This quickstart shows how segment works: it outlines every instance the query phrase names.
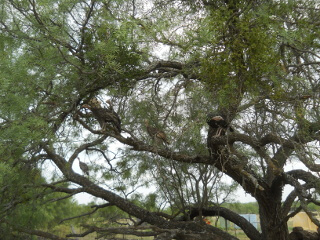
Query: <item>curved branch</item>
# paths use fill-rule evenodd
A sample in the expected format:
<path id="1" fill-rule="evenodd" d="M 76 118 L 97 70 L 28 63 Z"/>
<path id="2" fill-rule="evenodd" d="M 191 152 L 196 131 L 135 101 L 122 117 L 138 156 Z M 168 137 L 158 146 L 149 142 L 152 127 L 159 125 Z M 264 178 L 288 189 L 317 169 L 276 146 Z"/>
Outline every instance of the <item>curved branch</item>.
<path id="1" fill-rule="evenodd" d="M 299 207 L 289 214 L 282 219 L 281 224 L 284 222 L 286 222 L 291 218 L 292 218 L 302 210 L 302 208 L 300 205 Z"/>
<path id="2" fill-rule="evenodd" d="M 320 227 L 320 222 L 308 208 L 308 206 L 307 208 L 308 202 L 304 201 L 306 200 L 304 199 L 303 198 L 299 196 L 300 204 L 301 207 L 306 213 L 311 220 L 316 226 Z"/>
<path id="3" fill-rule="evenodd" d="M 112 204 L 106 203 L 107 204 L 99 205 L 98 205 L 91 206 L 95 208 L 95 209 L 89 212 L 75 216 L 60 220 L 59 224 L 63 223 L 64 221 L 71 220 L 76 218 L 80 218 L 81 217 L 90 215 L 96 212 L 98 209 L 110 206 L 114 206 Z"/>
<path id="4" fill-rule="evenodd" d="M 115 135 L 109 134 L 109 136 L 111 136 L 115 138 L 120 142 L 124 144 L 128 145 L 132 147 L 131 150 L 140 151 L 144 151 L 152 153 L 154 153 L 165 158 L 188 163 L 204 163 L 208 164 L 213 163 L 209 156 L 201 155 L 197 155 L 191 156 L 189 155 L 176 152 L 168 151 L 168 149 L 158 148 L 154 146 L 148 145 L 141 141 L 130 138 L 131 137 L 126 138 L 120 135 Z"/>
<path id="5" fill-rule="evenodd" d="M 100 228 L 92 226 L 90 226 L 89 229 L 91 229 L 98 233 L 111 234 L 117 234 L 132 235 L 144 237 L 153 236 L 155 236 L 160 233 L 145 231 L 149 229 L 152 228 L 148 226 L 144 227 L 136 227 L 136 226 L 125 228 L 118 228 L 114 227 L 106 228 Z M 79 234 L 71 234 L 67 236 L 70 236 L 75 237 L 79 237 Z M 160 229 L 159 228 L 159 232 L 163 232 L 166 230 Z"/>
<path id="6" fill-rule="evenodd" d="M 320 221 L 314 217 L 310 210 L 307 208 L 308 203 L 306 200 L 312 199 L 311 195 L 307 193 L 307 189 L 312 188 L 316 188 L 319 182 L 319 178 L 315 176 L 310 173 L 303 170 L 293 170 L 289 172 L 284 177 L 287 182 L 291 185 L 295 187 L 297 194 L 298 197 L 300 201 L 300 205 L 302 208 L 307 214 L 312 221 L 312 222 L 318 226 L 320 226 Z M 302 185 L 299 183 L 297 179 L 300 179 L 306 182 L 306 184 Z"/>
<path id="7" fill-rule="evenodd" d="M 285 201 L 283 203 L 282 208 L 283 218 L 285 218 L 287 216 L 291 209 L 293 203 L 297 196 L 297 194 L 296 190 L 293 190 L 287 197 Z"/>
<path id="8" fill-rule="evenodd" d="M 149 78 L 153 78 L 158 79 L 164 77 L 168 77 L 170 78 L 176 76 L 180 74 L 189 79 L 191 78 L 194 79 L 200 79 L 200 76 L 196 76 L 195 72 L 194 74 L 193 72 L 191 76 L 189 72 L 190 70 L 190 66 L 186 66 L 186 65 L 180 62 L 172 61 L 165 61 L 161 60 L 163 61 L 158 61 L 151 64 L 149 66 L 144 69 L 142 74 L 136 77 L 137 80 L 141 80 Z"/>
<path id="9" fill-rule="evenodd" d="M 291 215 L 293 214 L 287 215 L 291 209 L 292 205 L 297 197 L 299 197 L 299 193 L 302 191 L 306 191 L 317 186 L 317 183 L 313 181 L 320 181 L 317 177 L 308 172 L 306 172 L 302 170 L 294 170 L 287 173 L 287 174 L 291 175 L 292 179 L 288 181 L 288 178 L 285 178 L 288 184 L 289 184 L 295 187 L 297 185 L 298 185 L 298 189 L 296 188 L 288 195 L 282 206 L 283 211 L 283 216 L 286 220 L 287 219 L 293 216 Z M 306 195 L 305 196 L 308 200 L 308 202 L 312 202 L 318 205 L 319 205 L 319 203 L 309 195 L 304 194 Z M 302 185 L 297 181 L 295 180 L 295 178 L 300 179 L 306 182 L 307 183 Z"/>
<path id="10" fill-rule="evenodd" d="M 103 136 L 89 143 L 84 144 L 77 148 L 74 152 L 69 159 L 70 166 L 72 166 L 72 165 L 74 161 L 77 157 L 79 154 L 80 153 L 90 147 L 95 146 L 101 143 L 107 138 L 108 138 L 108 135 L 103 135 Z"/>
<path id="11" fill-rule="evenodd" d="M 225 208 L 217 206 L 213 207 L 210 207 L 201 209 L 201 212 L 203 216 L 220 216 L 232 222 L 240 227 L 246 234 L 251 240 L 256 240 L 260 239 L 260 234 L 258 230 L 247 220 L 243 217 L 236 213 L 226 208 Z M 190 218 L 192 219 L 200 215 L 200 210 L 197 208 L 193 208 L 190 213 Z"/>
<path id="12" fill-rule="evenodd" d="M 42 186 L 50 188 L 54 191 L 57 192 L 61 192 L 71 194 L 73 195 L 79 193 L 84 192 L 83 188 L 71 189 L 69 188 L 56 186 L 52 184 L 41 184 Z"/>
<path id="13" fill-rule="evenodd" d="M 305 151 L 307 150 L 300 146 L 298 146 L 295 151 L 296 151 L 297 154 L 300 161 L 310 170 L 316 172 L 320 172 L 320 164 L 315 163 L 315 161 L 310 158 L 309 152 Z"/>
<path id="14" fill-rule="evenodd" d="M 67 178 L 69 181 L 73 182 L 82 186 L 84 191 L 96 197 L 103 199 L 111 204 L 116 206 L 123 211 L 144 221 L 163 229 L 188 229 L 194 233 L 200 233 L 206 231 L 212 235 L 212 237 L 223 237 L 223 239 L 230 240 L 236 239 L 236 238 L 225 232 L 217 228 L 210 226 L 203 226 L 198 223 L 194 222 L 188 222 L 168 221 L 164 219 L 156 214 L 148 211 L 136 205 L 132 202 L 128 200 L 123 198 L 116 194 L 97 185 L 92 182 L 87 178 L 74 172 L 70 168 L 66 168 L 65 164 L 61 164 L 62 159 L 65 163 L 66 162 L 64 159 L 47 146 L 43 146 L 43 148 L 47 153 L 49 157 L 53 160 Z"/>
<path id="15" fill-rule="evenodd" d="M 118 173 L 117 169 L 114 169 L 111 163 L 112 159 L 111 161 L 107 156 L 104 151 L 98 148 L 89 148 L 86 150 L 96 151 L 100 153 L 107 162 L 109 166 L 111 171 L 114 171 Z"/>
<path id="16" fill-rule="evenodd" d="M 305 170 L 298 169 L 296 170 L 292 170 L 288 172 L 285 173 L 290 176 L 291 176 L 295 179 L 300 179 L 304 181 L 309 185 L 315 188 L 317 187 L 317 185 L 320 181 L 320 179 L 316 176 L 309 172 L 303 171 Z"/>
<path id="17" fill-rule="evenodd" d="M 245 179 L 246 183 L 246 190 L 252 193 L 256 193 L 257 190 L 263 191 L 264 189 L 261 182 L 254 173 L 241 167 L 241 164 L 230 161 L 222 165 L 217 164 L 216 160 L 208 156 L 200 155 L 191 156 L 186 154 L 182 154 L 177 152 L 168 151 L 168 149 L 158 148 L 154 146 L 147 145 L 141 141 L 130 138 L 126 138 L 120 135 L 116 135 L 108 134 L 115 138 L 120 142 L 127 145 L 132 146 L 132 150 L 139 151 L 144 151 L 157 154 L 162 157 L 172 160 L 188 163 L 201 163 L 205 164 L 214 165 L 223 171 L 227 174 L 232 177 L 241 184 Z M 242 134 L 231 134 L 230 136 L 224 137 L 219 137 L 213 140 L 222 143 L 232 142 L 240 139 L 244 139 L 254 145 L 254 141 L 249 136 Z"/>
<path id="18" fill-rule="evenodd" d="M 71 234 L 66 235 L 66 238 L 67 236 L 69 240 L 69 237 L 84 237 L 91 233 L 95 232 L 96 230 L 96 228 L 95 227 L 91 227 L 89 228 L 88 229 L 88 230 L 80 234 L 73 233 Z"/>

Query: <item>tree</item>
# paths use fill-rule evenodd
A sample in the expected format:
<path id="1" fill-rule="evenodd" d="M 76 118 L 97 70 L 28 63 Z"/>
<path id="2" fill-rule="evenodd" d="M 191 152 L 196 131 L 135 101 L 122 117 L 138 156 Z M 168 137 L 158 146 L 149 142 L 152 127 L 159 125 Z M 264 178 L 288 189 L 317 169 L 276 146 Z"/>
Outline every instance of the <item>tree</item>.
<path id="1" fill-rule="evenodd" d="M 88 226 L 88 231 L 106 235 L 118 233 L 155 236 L 160 239 L 238 239 L 224 231 L 204 223 L 204 216 L 220 216 L 235 223 L 253 240 L 288 239 L 287 220 L 303 209 L 316 225 L 320 225 L 308 208 L 309 203 L 319 204 L 317 197 L 319 189 L 318 171 L 319 107 L 319 10 L 317 1 L 215 1 L 161 0 L 147 1 L 50 1 L 23 0 L 19 1 L 1 1 L 1 58 L 0 141 L 1 161 L 7 166 L 20 165 L 26 162 L 37 169 L 44 162 L 51 162 L 58 171 L 43 183 L 38 183 L 36 187 L 64 193 L 67 198 L 83 191 L 106 202 L 95 209 L 116 207 L 131 218 L 132 227 Z M 222 191 L 228 196 L 231 188 L 217 188 L 221 174 L 226 174 L 257 200 L 261 224 L 261 233 L 242 217 L 229 209 L 219 206 L 214 198 L 214 191 Z M 94 99 L 98 99 L 104 108 L 110 107 L 105 99 L 112 99 L 112 109 L 121 119 L 121 133 L 110 126 L 102 128 L 93 114 L 80 107 Z M 210 144 L 219 146 L 219 154 L 209 154 L 206 144 L 208 128 L 206 124 L 206 114 L 213 111 L 220 112 L 235 131 L 210 138 Z M 155 144 L 146 131 L 145 120 L 165 133 L 171 145 Z M 77 158 L 86 158 L 86 163 L 91 162 L 89 177 L 75 172 L 72 166 Z M 133 195 L 140 186 L 157 185 L 157 194 L 150 194 L 145 199 L 139 194 Z M 295 189 L 284 199 L 283 187 L 289 184 Z M 37 235 L 44 229 L 29 232 Z"/>

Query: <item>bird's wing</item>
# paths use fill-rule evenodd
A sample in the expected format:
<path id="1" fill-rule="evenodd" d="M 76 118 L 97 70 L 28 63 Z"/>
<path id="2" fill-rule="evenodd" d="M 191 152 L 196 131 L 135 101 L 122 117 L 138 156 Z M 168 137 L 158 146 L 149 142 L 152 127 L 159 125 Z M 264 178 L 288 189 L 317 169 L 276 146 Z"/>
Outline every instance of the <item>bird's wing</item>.
<path id="1" fill-rule="evenodd" d="M 150 126 L 147 126 L 147 130 L 148 134 L 152 137 L 155 137 L 158 132 L 159 131 L 155 128 Z"/>
<path id="2" fill-rule="evenodd" d="M 162 131 L 159 130 L 156 134 L 156 137 L 162 140 L 168 144 L 170 143 L 168 142 L 166 134 Z"/>

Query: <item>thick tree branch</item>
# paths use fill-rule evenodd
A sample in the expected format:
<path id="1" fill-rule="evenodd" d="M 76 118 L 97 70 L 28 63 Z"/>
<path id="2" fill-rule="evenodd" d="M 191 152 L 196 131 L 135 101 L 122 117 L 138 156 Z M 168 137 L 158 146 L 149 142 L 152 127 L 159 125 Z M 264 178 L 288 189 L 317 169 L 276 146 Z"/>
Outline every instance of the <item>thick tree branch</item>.
<path id="1" fill-rule="evenodd" d="M 306 202 L 313 198 L 312 197 L 307 191 L 307 189 L 311 188 L 315 188 L 319 185 L 319 181 L 318 177 L 315 176 L 310 173 L 303 170 L 292 170 L 286 174 L 285 179 L 288 183 L 295 187 L 296 192 L 298 197 L 300 201 L 300 205 L 302 208 L 307 214 L 312 221 L 314 223 L 318 226 L 320 227 L 320 221 L 314 217 L 313 213 L 308 209 L 307 205 L 309 204 Z M 300 179 L 306 182 L 306 184 L 302 185 L 299 183 L 297 179 Z"/>
<path id="2" fill-rule="evenodd" d="M 296 170 L 292 170 L 285 173 L 295 179 L 300 179 L 307 183 L 308 186 L 312 186 L 313 188 L 317 188 L 320 181 L 320 179 L 316 176 L 309 172 L 303 171 L 305 170 L 298 169 Z"/>
<path id="3" fill-rule="evenodd" d="M 54 161 L 63 173 L 67 178 L 69 180 L 82 186 L 84 191 L 94 196 L 105 200 L 111 204 L 116 206 L 125 212 L 153 225 L 157 226 L 163 229 L 188 229 L 193 232 L 197 233 L 201 232 L 206 229 L 209 232 L 214 236 L 223 236 L 224 239 L 237 239 L 226 233 L 219 229 L 212 227 L 208 228 L 204 225 L 205 229 L 198 224 L 194 222 L 186 222 L 166 221 L 161 217 L 142 208 L 137 206 L 130 201 L 127 200 L 110 191 L 106 190 L 90 181 L 89 179 L 74 172 L 70 168 L 66 168 L 64 163 L 66 162 L 64 159 L 47 146 L 43 146 L 43 148 L 47 153 L 50 158 Z"/>
<path id="4" fill-rule="evenodd" d="M 251 240 L 256 240 L 260 239 L 260 234 L 258 230 L 248 221 L 244 218 L 230 210 L 226 208 L 215 206 L 216 207 L 201 208 L 203 209 L 199 210 L 199 208 L 195 208 L 191 209 L 190 214 L 190 218 L 193 219 L 198 216 L 200 215 L 200 210 L 202 215 L 205 216 L 220 216 L 232 222 L 240 227 L 246 234 Z"/>
<path id="5" fill-rule="evenodd" d="M 290 192 L 290 193 L 285 200 L 282 205 L 282 210 L 283 216 L 281 217 L 285 218 L 288 214 L 290 211 L 295 199 L 296 199 L 297 195 L 296 189 Z"/>

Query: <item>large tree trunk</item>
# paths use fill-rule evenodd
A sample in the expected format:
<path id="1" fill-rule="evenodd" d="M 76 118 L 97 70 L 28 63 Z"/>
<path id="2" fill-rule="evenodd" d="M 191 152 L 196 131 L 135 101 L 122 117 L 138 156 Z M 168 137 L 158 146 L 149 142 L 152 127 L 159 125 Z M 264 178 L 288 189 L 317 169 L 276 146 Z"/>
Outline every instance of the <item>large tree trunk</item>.
<path id="1" fill-rule="evenodd" d="M 259 206 L 260 220 L 261 229 L 262 233 L 261 240 L 289 240 L 289 233 L 288 231 L 287 222 L 283 222 L 283 217 L 281 209 L 281 205 L 282 187 L 278 187 L 277 192 L 272 189 L 266 190 L 267 192 L 261 196 L 257 197 L 258 202 Z"/>

